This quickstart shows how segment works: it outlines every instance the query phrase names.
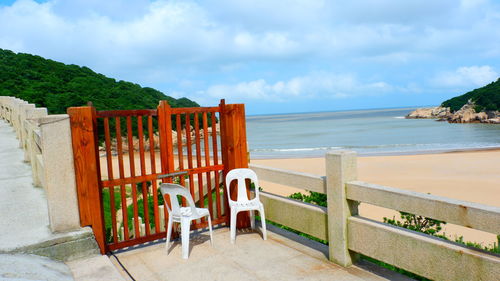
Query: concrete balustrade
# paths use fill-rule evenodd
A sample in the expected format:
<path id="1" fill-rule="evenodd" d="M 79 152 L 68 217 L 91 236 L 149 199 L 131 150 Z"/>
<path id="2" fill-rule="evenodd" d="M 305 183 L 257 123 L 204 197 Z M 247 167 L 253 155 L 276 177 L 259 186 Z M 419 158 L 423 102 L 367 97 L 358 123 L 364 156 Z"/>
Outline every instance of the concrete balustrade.
<path id="1" fill-rule="evenodd" d="M 356 153 L 347 151 L 331 151 L 325 157 L 326 177 L 249 164 L 250 168 L 254 170 L 261 180 L 327 194 L 328 209 L 264 192 L 260 193 L 265 207 L 267 219 L 318 238 L 329 241 L 329 260 L 343 266 L 349 266 L 355 262 L 359 253 L 434 280 L 496 280 L 500 274 L 500 257 L 496 255 L 431 236 L 364 218 L 358 215 L 357 206 L 362 202 L 400 211 L 412 213 L 496 234 L 500 234 L 500 208 L 426 194 L 414 192 L 357 181 L 356 164 Z"/>
<path id="2" fill-rule="evenodd" d="M 328 240 L 328 235 L 327 208 L 311 204 L 300 202 L 299 201 L 265 192 L 260 192 L 260 201 L 265 205 L 266 218 L 272 221 L 310 235 L 323 240 Z"/>
<path id="3" fill-rule="evenodd" d="M 0 100 L 0 118 L 11 124 L 19 141 L 19 146 L 25 151 L 25 161 L 30 163 L 32 168 L 33 182 L 34 186 L 43 187 L 46 195 L 48 208 L 50 226 L 51 232 L 64 232 L 80 229 L 79 213 L 77 200 L 70 124 L 68 115 L 47 115 L 47 108 L 39 108 L 20 99 L 12 97 L 2 96 Z"/>

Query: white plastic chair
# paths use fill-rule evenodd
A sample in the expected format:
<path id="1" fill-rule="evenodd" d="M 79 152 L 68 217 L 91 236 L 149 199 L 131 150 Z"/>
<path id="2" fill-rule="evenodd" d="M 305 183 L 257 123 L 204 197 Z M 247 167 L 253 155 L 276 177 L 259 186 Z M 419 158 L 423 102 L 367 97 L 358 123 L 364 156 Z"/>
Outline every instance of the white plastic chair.
<path id="1" fill-rule="evenodd" d="M 208 209 L 204 208 L 197 208 L 189 191 L 182 186 L 177 184 L 163 183 L 160 187 L 161 192 L 164 197 L 167 193 L 169 195 L 172 208 L 172 210 L 166 202 L 164 204 L 167 209 L 169 214 L 167 230 L 166 245 L 165 245 L 168 252 L 171 235 L 173 222 L 177 222 L 181 224 L 181 233 L 182 255 L 183 259 L 188 259 L 189 253 L 189 238 L 191 221 L 207 216 L 208 216 L 208 222 L 211 246 L 213 246 L 212 228 L 211 221 L 211 217 Z M 177 195 L 183 196 L 188 204 L 188 207 L 180 207 Z"/>
<path id="2" fill-rule="evenodd" d="M 251 169 L 244 168 L 234 169 L 228 172 L 226 176 L 226 187 L 228 195 L 231 212 L 230 231 L 231 239 L 231 243 L 235 243 L 236 231 L 236 218 L 239 211 L 250 211 L 251 228 L 255 230 L 255 216 L 254 212 L 255 210 L 259 211 L 261 218 L 263 236 L 263 240 L 267 240 L 267 236 L 266 227 L 264 207 L 259 198 L 259 185 L 257 175 Z M 246 184 L 246 179 L 250 179 L 254 183 L 255 189 L 255 198 L 250 201 L 247 195 Z M 232 180 L 237 180 L 238 185 L 237 201 L 231 200 L 230 187 Z"/>

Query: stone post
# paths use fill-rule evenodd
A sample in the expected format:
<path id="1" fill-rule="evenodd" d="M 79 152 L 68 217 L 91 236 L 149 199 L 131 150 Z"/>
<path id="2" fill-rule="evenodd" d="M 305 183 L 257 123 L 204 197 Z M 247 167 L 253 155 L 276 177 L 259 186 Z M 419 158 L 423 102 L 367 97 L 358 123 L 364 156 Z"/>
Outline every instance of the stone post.
<path id="1" fill-rule="evenodd" d="M 23 105 L 29 104 L 26 101 L 19 99 L 16 98 L 14 103 L 12 115 L 12 123 L 15 130 L 17 139 L 21 140 L 21 120 L 20 113 Z M 20 142 L 18 147 L 22 148 L 21 142 Z"/>
<path id="2" fill-rule="evenodd" d="M 47 116 L 47 109 L 42 107 L 43 108 L 35 108 L 26 111 L 25 119 L 23 123 L 24 131 L 26 134 L 24 137 L 24 145 L 25 143 L 24 152 L 24 161 L 31 162 L 31 166 L 33 167 L 33 161 L 34 155 L 32 155 L 34 150 L 34 146 L 35 144 L 33 138 L 33 131 L 38 126 L 38 122 L 36 119 Z"/>
<path id="3" fill-rule="evenodd" d="M 26 129 L 26 125 L 25 123 L 28 111 L 34 110 L 36 105 L 32 104 L 24 104 L 19 107 L 19 130 L 20 128 L 19 137 L 19 144 L 21 148 L 25 151 L 26 151 L 27 147 L 26 141 L 27 133 Z M 25 161 L 27 161 L 26 157 L 25 156 Z"/>
<path id="4" fill-rule="evenodd" d="M 38 187 L 42 187 L 42 180 L 39 173 L 40 166 L 37 160 L 37 156 L 41 154 L 37 144 L 35 140 L 35 131 L 39 129 L 38 123 L 40 118 L 47 116 L 47 108 L 35 108 L 27 113 L 27 119 L 26 123 L 27 129 L 26 145 L 27 145 L 25 152 L 25 160 L 30 162 L 32 170 L 33 182 L 34 186 Z"/>
<path id="5" fill-rule="evenodd" d="M 358 214 L 357 203 L 349 202 L 346 197 L 346 190 L 345 183 L 351 181 L 356 180 L 357 176 L 357 164 L 356 153 L 352 151 L 331 151 L 326 153 L 326 187 L 328 211 L 328 227 L 329 257 L 330 261 L 345 267 L 352 265 L 357 258 L 357 254 L 349 251 L 347 237 L 347 221 L 349 217 Z"/>
<path id="6" fill-rule="evenodd" d="M 42 141 L 42 152 L 45 180 L 45 187 L 48 206 L 50 227 L 53 232 L 61 232 L 79 229 L 80 225 L 78 205 L 76 189 L 74 165 L 69 115 L 65 114 L 60 115 L 51 115 L 46 117 L 40 118 L 40 125 Z"/>

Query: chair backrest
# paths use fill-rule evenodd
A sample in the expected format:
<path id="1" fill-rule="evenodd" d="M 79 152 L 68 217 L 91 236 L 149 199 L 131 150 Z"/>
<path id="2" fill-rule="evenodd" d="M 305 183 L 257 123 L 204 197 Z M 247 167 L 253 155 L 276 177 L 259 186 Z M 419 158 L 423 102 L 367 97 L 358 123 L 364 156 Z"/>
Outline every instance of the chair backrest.
<path id="1" fill-rule="evenodd" d="M 160 189 L 163 196 L 168 194 L 170 198 L 170 203 L 172 207 L 172 210 L 170 209 L 168 204 L 165 204 L 167 208 L 169 213 L 176 214 L 180 214 L 180 207 L 177 196 L 179 195 L 185 198 L 188 205 L 191 209 L 192 214 L 198 214 L 194 201 L 190 193 L 187 189 L 182 186 L 178 184 L 167 183 L 163 183 L 160 185 Z"/>
<path id="2" fill-rule="evenodd" d="M 246 179 L 250 179 L 254 183 L 255 189 L 255 199 L 259 200 L 259 186 L 258 179 L 256 174 L 253 170 L 246 168 L 237 168 L 239 169 L 234 169 L 228 172 L 226 176 L 226 187 L 229 199 L 229 200 L 234 202 L 234 200 L 231 200 L 230 187 L 232 181 L 237 179 L 238 186 L 237 201 L 240 202 L 250 201 L 247 195 L 246 184 Z"/>

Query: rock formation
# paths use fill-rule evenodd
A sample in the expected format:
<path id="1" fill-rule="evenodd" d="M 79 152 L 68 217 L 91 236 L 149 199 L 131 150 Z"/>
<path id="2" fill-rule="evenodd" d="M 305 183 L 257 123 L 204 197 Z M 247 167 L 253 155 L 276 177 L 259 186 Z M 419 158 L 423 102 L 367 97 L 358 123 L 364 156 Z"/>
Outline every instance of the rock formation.
<path id="1" fill-rule="evenodd" d="M 500 124 L 500 111 L 475 112 L 475 104 L 470 99 L 462 108 L 454 113 L 451 113 L 450 108 L 444 107 L 421 108 L 417 109 L 406 116 L 406 118 L 411 119 L 425 118 L 432 119 L 436 119 L 439 121 L 447 121 L 451 123 L 481 123 Z"/>
<path id="2" fill-rule="evenodd" d="M 445 108 L 438 106 L 440 107 L 422 108 L 416 109 L 416 110 L 408 114 L 405 118 L 410 119 L 436 119 L 447 118 L 452 115 L 449 108 Z"/>

